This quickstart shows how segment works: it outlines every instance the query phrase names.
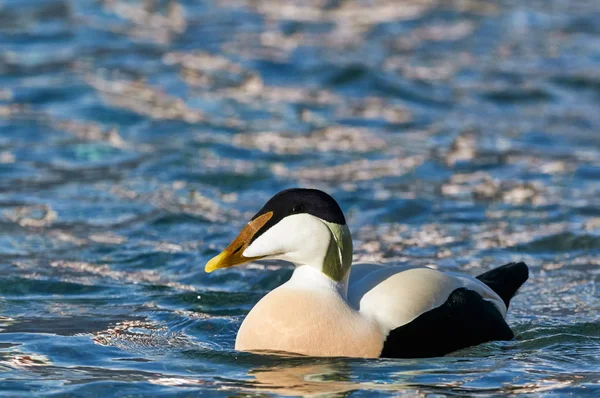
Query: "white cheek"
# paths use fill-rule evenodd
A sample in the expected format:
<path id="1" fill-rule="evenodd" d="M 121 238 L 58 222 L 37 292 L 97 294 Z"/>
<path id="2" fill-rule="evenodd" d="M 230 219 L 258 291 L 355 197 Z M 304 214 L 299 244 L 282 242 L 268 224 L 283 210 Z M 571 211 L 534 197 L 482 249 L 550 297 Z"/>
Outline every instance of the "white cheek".
<path id="1" fill-rule="evenodd" d="M 306 264 L 312 262 L 317 262 L 325 257 L 331 238 L 331 233 L 325 224 L 318 218 L 308 214 L 296 214 L 284 218 L 279 222 L 264 233 L 251 244 L 242 254 L 246 257 L 261 257 L 265 256 L 275 259 L 281 259 L 298 263 Z"/>

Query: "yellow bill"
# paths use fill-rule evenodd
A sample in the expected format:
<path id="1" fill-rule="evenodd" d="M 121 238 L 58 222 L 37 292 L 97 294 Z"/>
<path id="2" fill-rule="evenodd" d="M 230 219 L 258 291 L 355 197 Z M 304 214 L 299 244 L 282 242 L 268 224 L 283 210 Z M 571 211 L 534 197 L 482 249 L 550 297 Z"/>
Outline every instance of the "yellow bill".
<path id="1" fill-rule="evenodd" d="M 254 260 L 262 258 L 260 257 L 252 257 L 250 258 L 242 256 L 244 251 L 248 247 L 254 236 L 269 220 L 273 216 L 273 212 L 268 212 L 249 222 L 231 244 L 219 254 L 207 262 L 205 266 L 205 272 L 209 273 L 217 269 L 225 268 L 245 263 Z"/>

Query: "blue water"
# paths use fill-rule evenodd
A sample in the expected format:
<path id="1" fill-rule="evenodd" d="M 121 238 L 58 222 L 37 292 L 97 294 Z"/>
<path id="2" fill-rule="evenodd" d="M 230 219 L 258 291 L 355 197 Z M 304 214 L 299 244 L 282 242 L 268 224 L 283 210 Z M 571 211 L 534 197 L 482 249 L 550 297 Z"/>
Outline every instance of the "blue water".
<path id="1" fill-rule="evenodd" d="M 0 396 L 108 396 L 179 395 L 250 396 L 255 394 L 362 396 L 531 394 L 600 396 L 600 1 L 425 1 L 306 1 L 250 0 L 196 1 L 0 0 Z M 345 210 L 355 240 L 356 260 L 427 265 L 475 275 L 505 262 L 527 261 L 532 275 L 513 301 L 508 319 L 517 336 L 513 341 L 484 344 L 442 358 L 407 360 L 367 360 L 263 356 L 233 351 L 236 329 L 255 302 L 291 275 L 290 265 L 265 263 L 205 274 L 203 264 L 230 242 L 251 215 L 278 190 L 295 186 L 317 187 L 331 193 Z"/>

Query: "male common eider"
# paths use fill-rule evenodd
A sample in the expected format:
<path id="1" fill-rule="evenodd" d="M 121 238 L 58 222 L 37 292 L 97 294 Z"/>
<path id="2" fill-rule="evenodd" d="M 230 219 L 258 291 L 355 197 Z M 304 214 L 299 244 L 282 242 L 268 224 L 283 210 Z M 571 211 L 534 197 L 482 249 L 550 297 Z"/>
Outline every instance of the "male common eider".
<path id="1" fill-rule="evenodd" d="M 244 320 L 237 335 L 235 349 L 245 351 L 279 351 L 314 356 L 383 357 L 401 358 L 441 356 L 462 348 L 490 341 L 512 339 L 514 334 L 504 320 L 510 300 L 518 289 L 528 279 L 528 269 L 525 263 L 510 263 L 475 277 L 421 267 L 382 266 L 373 264 L 356 264 L 350 273 L 352 258 L 352 238 L 344 216 L 337 202 L 325 192 L 312 189 L 289 189 L 276 194 L 248 223 L 230 245 L 206 264 L 205 271 L 209 272 L 259 259 L 276 259 L 288 261 L 296 265 L 290 280 L 269 293 L 257 303 Z"/>

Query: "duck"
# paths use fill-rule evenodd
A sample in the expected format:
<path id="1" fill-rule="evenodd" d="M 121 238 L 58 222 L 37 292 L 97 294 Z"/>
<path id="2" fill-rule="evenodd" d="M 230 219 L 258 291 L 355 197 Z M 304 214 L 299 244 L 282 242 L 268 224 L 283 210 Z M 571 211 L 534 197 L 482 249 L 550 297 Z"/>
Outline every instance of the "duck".
<path id="1" fill-rule="evenodd" d="M 235 342 L 235 350 L 263 353 L 275 352 L 307 356 L 373 358 L 416 358 L 439 357 L 464 348 L 492 341 L 512 340 L 515 335 L 505 320 L 510 301 L 529 275 L 528 266 L 522 262 L 514 262 L 495 268 L 476 277 L 427 267 L 360 263 L 352 265 L 353 245 L 351 233 L 341 208 L 334 198 L 321 190 L 305 188 L 292 188 L 277 193 L 254 215 L 237 236 L 224 250 L 205 264 L 206 273 L 258 260 L 281 260 L 292 263 L 295 267 L 290 279 L 264 296 L 251 310 L 240 325 Z"/>

